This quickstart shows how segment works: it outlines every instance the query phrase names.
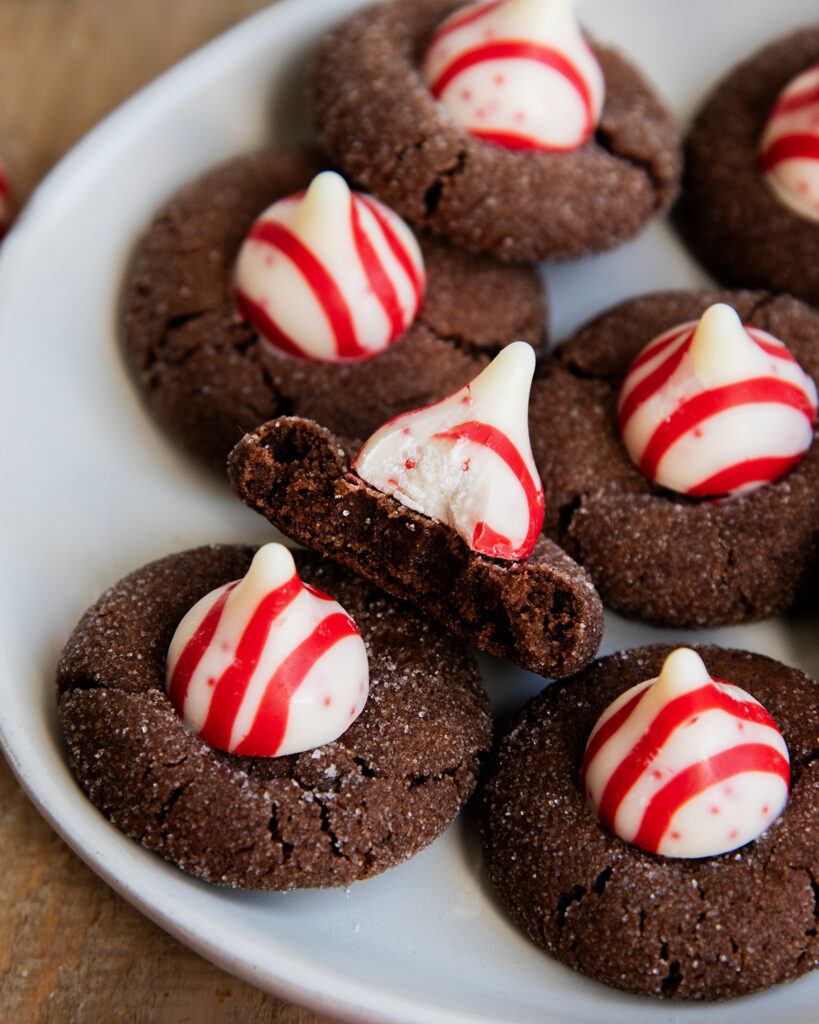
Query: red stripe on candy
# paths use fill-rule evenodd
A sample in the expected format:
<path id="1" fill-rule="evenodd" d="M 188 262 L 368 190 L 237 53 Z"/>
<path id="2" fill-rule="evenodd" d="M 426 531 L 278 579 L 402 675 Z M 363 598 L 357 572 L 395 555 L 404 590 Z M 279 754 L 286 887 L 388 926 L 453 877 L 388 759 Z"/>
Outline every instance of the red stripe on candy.
<path id="1" fill-rule="evenodd" d="M 200 732 L 201 737 L 218 749 L 228 750 L 233 726 L 247 687 L 247 682 L 255 668 L 262 653 L 273 621 L 300 593 L 303 585 L 295 573 L 288 581 L 263 597 L 239 639 L 232 663 L 226 669 L 215 685 L 205 722 Z"/>
<path id="2" fill-rule="evenodd" d="M 643 473 L 652 479 L 656 477 L 658 464 L 670 447 L 686 433 L 704 421 L 731 408 L 749 404 L 765 404 L 778 403 L 792 408 L 802 413 L 812 425 L 817 411 L 805 393 L 794 384 L 771 377 L 759 377 L 730 384 L 703 392 L 689 399 L 657 427 L 646 446 L 639 464 Z"/>
<path id="3" fill-rule="evenodd" d="M 482 130 L 475 128 L 470 128 L 469 133 L 485 142 L 503 147 L 507 149 L 521 151 L 562 152 L 576 148 L 572 143 L 565 146 L 547 145 L 531 136 L 509 132 Z"/>
<path id="4" fill-rule="evenodd" d="M 786 135 L 776 139 L 765 149 L 760 158 L 762 172 L 770 171 L 776 164 L 789 159 L 806 159 L 819 160 L 819 137 L 815 135 L 794 133 Z"/>
<path id="5" fill-rule="evenodd" d="M 775 724 L 765 709 L 759 704 L 737 700 L 712 684 L 708 683 L 673 699 L 661 708 L 644 733 L 613 772 L 606 785 L 599 801 L 598 816 L 601 822 L 614 833 L 614 821 L 619 806 L 672 733 L 683 725 L 689 718 L 710 710 L 721 710 L 743 720 L 775 728 Z"/>
<path id="6" fill-rule="evenodd" d="M 710 787 L 736 775 L 746 772 L 755 771 L 779 775 L 789 786 L 790 774 L 788 763 L 777 750 L 765 744 L 756 743 L 739 745 L 691 765 L 672 778 L 650 801 L 644 813 L 638 830 L 632 842 L 641 848 L 656 853 L 674 816 L 683 805 Z"/>
<path id="7" fill-rule="evenodd" d="M 390 323 L 391 338 L 397 338 L 403 331 L 404 327 L 403 314 L 394 285 L 385 270 L 370 240 L 362 226 L 359 208 L 355 198 L 351 193 L 350 200 L 351 226 L 355 245 L 368 281 L 374 295 L 381 305 Z"/>
<path id="8" fill-rule="evenodd" d="M 733 492 L 750 483 L 771 482 L 783 475 L 793 466 L 800 461 L 802 453 L 793 456 L 765 457 L 749 459 L 725 468 L 687 490 L 686 494 L 692 497 L 712 497 Z"/>
<path id="9" fill-rule="evenodd" d="M 358 341 L 351 313 L 343 294 L 331 274 L 304 243 L 285 226 L 274 221 L 259 220 L 253 225 L 247 237 L 266 244 L 282 252 L 298 269 L 316 298 L 326 316 L 335 339 L 337 354 L 343 358 L 360 358 L 368 354 Z"/>
<path id="10" fill-rule="evenodd" d="M 420 307 L 423 296 L 425 282 L 422 272 L 412 259 L 390 223 L 376 203 L 366 196 L 360 194 L 359 199 L 367 208 L 373 216 L 382 232 L 387 244 L 409 280 L 414 290 L 416 307 Z"/>
<path id="11" fill-rule="evenodd" d="M 358 631 L 352 619 L 344 613 L 339 612 L 326 616 L 315 628 L 283 661 L 269 680 L 255 717 L 248 733 L 235 749 L 234 753 L 247 756 L 260 756 L 269 755 L 278 749 L 285 734 L 288 720 L 290 698 L 321 656 L 342 639 L 356 635 Z"/>
<path id="12" fill-rule="evenodd" d="M 492 425 L 473 421 L 469 421 L 434 435 L 436 438 L 456 440 L 465 439 L 495 452 L 509 467 L 523 488 L 529 512 L 529 527 L 525 539 L 515 551 L 508 542 L 503 550 L 496 548 L 474 548 L 495 558 L 522 559 L 530 555 L 538 539 L 544 518 L 545 506 L 542 488 L 534 480 L 521 454 L 508 437 Z M 473 536 L 473 548 L 481 524 L 478 525 Z M 484 538 L 491 543 L 491 536 L 487 532 Z"/>
<path id="13" fill-rule="evenodd" d="M 819 84 L 818 84 L 801 92 L 784 97 L 777 102 L 772 111 L 770 118 L 772 120 L 780 115 L 790 113 L 804 108 L 810 106 L 815 103 L 819 103 Z"/>
<path id="14" fill-rule="evenodd" d="M 662 336 L 653 343 L 649 344 L 635 359 L 631 364 L 629 372 L 630 373 L 652 359 L 675 342 L 683 335 L 687 332 L 693 333 L 697 325 L 687 324 L 678 329 L 668 333 L 664 338 Z"/>
<path id="15" fill-rule="evenodd" d="M 787 348 L 782 344 L 767 340 L 759 336 L 755 330 L 751 329 L 746 326 L 746 331 L 755 343 L 764 351 L 768 354 L 776 358 L 784 360 L 791 363 L 796 363 L 797 361 Z"/>
<path id="16" fill-rule="evenodd" d="M 194 633 L 182 649 L 173 670 L 168 689 L 169 699 L 181 714 L 193 674 L 211 642 L 223 612 L 228 596 L 238 583 L 234 582 L 223 592 L 209 610 Z"/>
<path id="17" fill-rule="evenodd" d="M 688 336 L 668 357 L 637 383 L 628 394 L 618 410 L 618 419 L 621 431 L 625 429 L 627 422 L 638 408 L 664 386 L 679 366 L 690 347 L 695 331 L 693 327 L 689 329 Z"/>
<path id="18" fill-rule="evenodd" d="M 586 121 L 583 132 L 585 137 L 592 132 L 594 125 L 593 102 L 586 82 L 575 66 L 562 54 L 547 46 L 523 40 L 500 40 L 477 46 L 463 52 L 444 68 L 429 88 L 437 99 L 453 79 L 466 70 L 482 62 L 509 58 L 531 60 L 553 69 L 563 76 L 577 92 L 584 106 Z"/>
<path id="19" fill-rule="evenodd" d="M 647 694 L 651 687 L 647 686 L 642 690 L 631 697 L 625 704 L 609 717 L 597 731 L 590 738 L 584 756 L 581 776 L 585 777 L 589 765 L 602 747 L 620 728 Z"/>
<path id="20" fill-rule="evenodd" d="M 264 308 L 238 289 L 235 296 L 237 306 L 240 316 L 251 324 L 261 333 L 277 348 L 284 353 L 301 358 L 310 358 L 303 348 L 281 329 L 277 323 L 272 319 Z"/>

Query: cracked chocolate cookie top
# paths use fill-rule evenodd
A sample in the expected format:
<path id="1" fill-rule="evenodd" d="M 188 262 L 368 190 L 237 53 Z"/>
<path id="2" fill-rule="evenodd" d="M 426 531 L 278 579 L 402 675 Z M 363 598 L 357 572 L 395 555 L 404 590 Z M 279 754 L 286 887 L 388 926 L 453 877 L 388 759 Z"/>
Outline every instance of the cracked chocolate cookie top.
<path id="1" fill-rule="evenodd" d="M 741 686 L 764 705 L 786 739 L 791 761 L 791 796 L 781 815 L 762 835 L 741 849 L 711 857 L 679 860 L 648 853 L 619 839 L 599 823 L 585 803 L 579 775 L 586 743 L 598 716 L 616 696 L 643 680 L 657 675 L 672 646 L 656 646 L 627 651 L 599 660 L 575 676 L 549 687 L 524 708 L 495 753 L 483 790 L 482 837 L 490 878 L 509 913 L 534 941 L 566 965 L 616 988 L 646 994 L 684 999 L 722 999 L 764 988 L 807 972 L 819 964 L 817 889 L 819 882 L 819 778 L 816 761 L 816 738 L 819 733 L 819 693 L 815 681 L 763 655 L 710 647 L 697 648 L 712 673 Z"/>
<path id="2" fill-rule="evenodd" d="M 305 188 L 326 163 L 317 152 L 304 148 L 244 155 L 214 169 L 180 191 L 155 218 L 138 245 L 123 290 L 120 333 L 127 362 L 156 419 L 173 439 L 221 472 L 228 452 L 243 434 L 273 416 L 295 414 L 313 418 L 343 436 L 362 441 L 387 420 L 407 410 L 430 403 L 463 386 L 508 342 L 521 338 L 540 348 L 545 334 L 545 306 L 542 283 L 533 268 L 503 266 L 427 239 L 420 239 L 427 273 L 427 287 L 422 310 L 401 338 L 378 356 L 341 364 L 318 362 L 279 353 L 237 314 L 232 286 L 235 258 L 253 220 L 274 201 Z"/>
<path id="3" fill-rule="evenodd" d="M 698 257 L 718 279 L 726 284 L 788 292 L 814 304 L 819 304 L 819 224 L 796 213 L 779 199 L 765 179 L 760 162 L 761 144 L 766 125 L 780 93 L 793 78 L 819 61 L 819 25 L 814 25 L 778 39 L 735 68 L 711 92 L 696 117 L 686 140 L 684 181 L 680 202 L 674 216 L 681 232 Z"/>
<path id="4" fill-rule="evenodd" d="M 304 552 L 295 556 L 302 579 L 336 598 L 353 617 L 364 639 L 370 663 L 370 696 L 362 713 L 336 741 L 303 753 L 271 758 L 244 757 L 216 750 L 187 729 L 165 693 L 165 657 L 173 632 L 188 608 L 207 592 L 246 573 L 253 551 L 242 546 L 198 548 L 153 562 L 117 583 L 84 615 L 64 649 L 57 671 L 58 709 L 72 770 L 90 799 L 123 832 L 199 878 L 231 886 L 275 890 L 346 885 L 377 874 L 416 853 L 440 834 L 470 795 L 491 741 L 491 719 L 477 668 L 460 643 L 414 611 L 340 568 Z"/>
<path id="5" fill-rule="evenodd" d="M 512 150 L 488 143 L 468 133 L 433 96 L 420 73 L 420 59 L 437 24 L 462 3 L 457 0 L 396 0 L 358 12 L 323 38 L 312 71 L 312 99 L 314 119 L 322 145 L 346 173 L 417 226 L 427 227 L 470 251 L 490 253 L 509 261 L 569 259 L 615 246 L 636 234 L 650 218 L 666 210 L 675 193 L 680 166 L 677 132 L 667 111 L 638 73 L 619 55 L 602 47 L 594 49 L 605 76 L 606 102 L 594 135 L 577 150 L 556 153 Z"/>
<path id="6" fill-rule="evenodd" d="M 709 627 L 763 618 L 783 611 L 815 591 L 819 565 L 819 447 L 815 438 L 796 466 L 779 479 L 754 491 L 715 501 L 689 498 L 655 485 L 632 462 L 621 439 L 616 410 L 621 384 L 634 358 L 648 341 L 674 326 L 697 319 L 713 302 L 729 303 L 745 323 L 768 332 L 783 342 L 813 380 L 819 380 L 819 313 L 794 298 L 760 292 L 709 291 L 656 293 L 627 301 L 591 321 L 541 365 L 533 383 L 530 405 L 530 438 L 547 499 L 544 531 L 559 542 L 589 573 L 606 605 L 631 617 L 672 626 Z"/>

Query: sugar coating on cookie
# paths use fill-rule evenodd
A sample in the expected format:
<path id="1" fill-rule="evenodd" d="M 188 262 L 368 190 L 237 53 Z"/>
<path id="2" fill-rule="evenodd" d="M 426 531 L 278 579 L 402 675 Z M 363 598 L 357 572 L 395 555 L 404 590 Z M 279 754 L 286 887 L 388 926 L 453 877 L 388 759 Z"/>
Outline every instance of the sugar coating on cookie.
<path id="1" fill-rule="evenodd" d="M 336 601 L 300 580 L 290 551 L 281 544 L 269 543 L 258 550 L 244 578 L 221 586 L 200 599 L 182 619 L 170 644 L 165 682 L 171 701 L 191 729 L 219 750 L 249 756 L 282 756 L 321 746 L 338 738 L 362 711 L 368 692 L 368 665 L 365 647 L 354 621 Z"/>
<path id="2" fill-rule="evenodd" d="M 779 478 L 796 463 L 811 444 L 817 409 L 817 387 L 781 342 L 766 331 L 744 325 L 733 308 L 719 302 L 706 309 L 699 321 L 681 324 L 655 338 L 634 360 L 623 382 L 618 405 L 618 417 L 623 440 L 632 459 L 651 480 L 674 491 L 696 497 L 711 497 L 751 490 Z"/>
<path id="3" fill-rule="evenodd" d="M 255 326 L 266 340 L 278 350 L 294 356 L 333 362 L 366 358 L 380 352 L 401 337 L 418 312 L 424 294 L 425 276 L 421 251 L 411 230 L 396 214 L 374 198 L 350 190 L 342 177 L 329 170 L 316 176 L 306 191 L 276 201 L 255 220 L 239 251 L 235 271 L 235 299 L 241 316 Z"/>
<path id="4" fill-rule="evenodd" d="M 535 365 L 534 350 L 524 342 L 515 342 L 502 351 L 471 383 L 437 404 L 407 413 L 384 425 L 365 443 L 352 465 L 361 478 L 406 506 L 451 526 L 475 552 L 515 561 L 531 555 L 540 534 L 544 515 L 543 491 L 530 446 L 528 427 L 528 396 Z"/>
<path id="5" fill-rule="evenodd" d="M 767 121 L 761 142 L 760 166 L 766 181 L 780 201 L 800 216 L 808 220 L 819 223 L 819 63 L 793 78 L 781 93 Z"/>
<path id="6" fill-rule="evenodd" d="M 489 0 L 464 6 L 445 19 L 434 34 L 420 65 L 432 93 L 473 136 L 510 149 L 557 151 L 576 149 L 592 135 L 602 109 L 605 89 L 603 74 L 597 59 L 579 31 L 571 0 Z"/>
<path id="7" fill-rule="evenodd" d="M 779 815 L 787 802 L 790 777 L 788 751 L 780 731 L 760 703 L 741 688 L 711 676 L 701 657 L 689 648 L 678 648 L 667 657 L 659 675 L 626 690 L 602 713 L 589 737 L 581 770 L 587 800 L 601 823 L 621 838 L 645 850 L 667 856 L 693 858 L 715 855 L 741 847 L 763 833 Z"/>

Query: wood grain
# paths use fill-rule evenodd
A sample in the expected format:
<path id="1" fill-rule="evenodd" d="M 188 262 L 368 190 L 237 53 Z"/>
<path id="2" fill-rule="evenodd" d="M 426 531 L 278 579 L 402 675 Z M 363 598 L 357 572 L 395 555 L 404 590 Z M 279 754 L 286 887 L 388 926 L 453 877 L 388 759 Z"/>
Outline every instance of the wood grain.
<path id="1" fill-rule="evenodd" d="M 39 816 L 0 757 L 0 995 L 0 1018 L 7 1024 L 95 1024 L 124 1021 L 132 1024 L 194 1022 L 198 1024 L 256 1023 L 319 1024 L 328 1019 L 286 1004 L 226 975 L 167 935 L 114 893 L 73 854 Z M 23 202 L 51 166 L 105 114 L 171 64 L 227 27 L 266 4 L 266 0 L 0 0 L 0 152 L 18 199 Z"/>

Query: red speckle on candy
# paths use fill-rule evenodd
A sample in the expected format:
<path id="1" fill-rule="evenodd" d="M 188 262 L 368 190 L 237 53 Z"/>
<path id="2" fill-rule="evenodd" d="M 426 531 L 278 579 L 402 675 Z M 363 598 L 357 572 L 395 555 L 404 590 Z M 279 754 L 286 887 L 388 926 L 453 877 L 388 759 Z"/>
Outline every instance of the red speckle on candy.
<path id="1" fill-rule="evenodd" d="M 738 829 L 734 829 L 730 831 L 729 835 L 729 839 L 732 840 L 736 839 L 738 835 Z"/>
<path id="2" fill-rule="evenodd" d="M 703 432 L 701 428 L 697 427 L 693 432 L 694 436 L 698 438 L 700 438 L 703 436 Z"/>
<path id="3" fill-rule="evenodd" d="M 216 678 L 211 676 L 212 677 L 209 677 L 207 681 L 208 685 L 212 687 L 216 685 Z"/>
<path id="4" fill-rule="evenodd" d="M 762 808 L 762 813 L 763 815 L 767 815 L 769 813 L 769 809 L 768 805 L 764 805 Z"/>
<path id="5" fill-rule="evenodd" d="M 520 123 L 525 122 L 525 113 L 522 111 L 517 111 L 514 116 L 515 122 Z"/>
<path id="6" fill-rule="evenodd" d="M 266 251 L 264 257 L 264 262 L 268 267 L 273 265 L 274 261 L 274 256 L 270 251 Z"/>
<path id="7" fill-rule="evenodd" d="M 660 770 L 656 769 L 652 772 L 653 777 L 656 779 L 661 779 L 662 777 L 662 773 Z"/>
<path id="8" fill-rule="evenodd" d="M 681 833 L 675 830 L 670 833 L 672 839 L 678 840 L 682 838 Z"/>
<path id="9" fill-rule="evenodd" d="M 798 185 L 798 189 L 801 193 L 806 194 L 809 192 L 809 185 L 807 181 L 803 179 L 799 181 Z"/>
<path id="10" fill-rule="evenodd" d="M 410 434 L 410 428 L 408 427 L 404 427 L 402 431 L 403 434 L 408 435 Z"/>
<path id="11" fill-rule="evenodd" d="M 504 84 L 505 80 L 505 76 L 502 74 L 496 74 L 494 78 L 495 84 L 500 85 Z"/>
<path id="12" fill-rule="evenodd" d="M 480 108 L 475 111 L 475 115 L 477 119 L 485 119 L 486 115 L 486 111 L 484 108 Z"/>
<path id="13" fill-rule="evenodd" d="M 412 469 L 414 468 L 416 464 L 414 460 L 412 459 L 407 459 L 405 463 L 406 468 L 408 469 Z"/>
<path id="14" fill-rule="evenodd" d="M 711 806 L 710 811 L 711 815 L 716 815 L 720 813 L 720 808 L 717 805 Z"/>
<path id="15" fill-rule="evenodd" d="M 326 698 L 325 696 L 323 703 L 325 707 L 330 705 L 331 703 L 331 699 L 328 695 Z"/>
<path id="16" fill-rule="evenodd" d="M 355 717 L 356 713 L 356 709 L 357 708 L 353 707 L 350 712 L 350 716 L 351 718 Z"/>
<path id="17" fill-rule="evenodd" d="M 461 93 L 461 99 L 466 102 L 469 102 L 473 97 L 473 92 L 469 89 L 463 89 Z"/>
<path id="18" fill-rule="evenodd" d="M 471 461 L 468 457 L 463 463 L 461 469 L 462 467 L 462 471 L 467 472 L 470 468 L 470 461 Z"/>
<path id="19" fill-rule="evenodd" d="M 738 722 L 738 730 L 740 731 L 744 731 L 744 725 L 742 722 Z"/>
<path id="20" fill-rule="evenodd" d="M 389 485 L 396 487 L 398 486 L 398 482 L 397 480 L 393 478 L 389 478 L 388 481 L 387 481 Z"/>

